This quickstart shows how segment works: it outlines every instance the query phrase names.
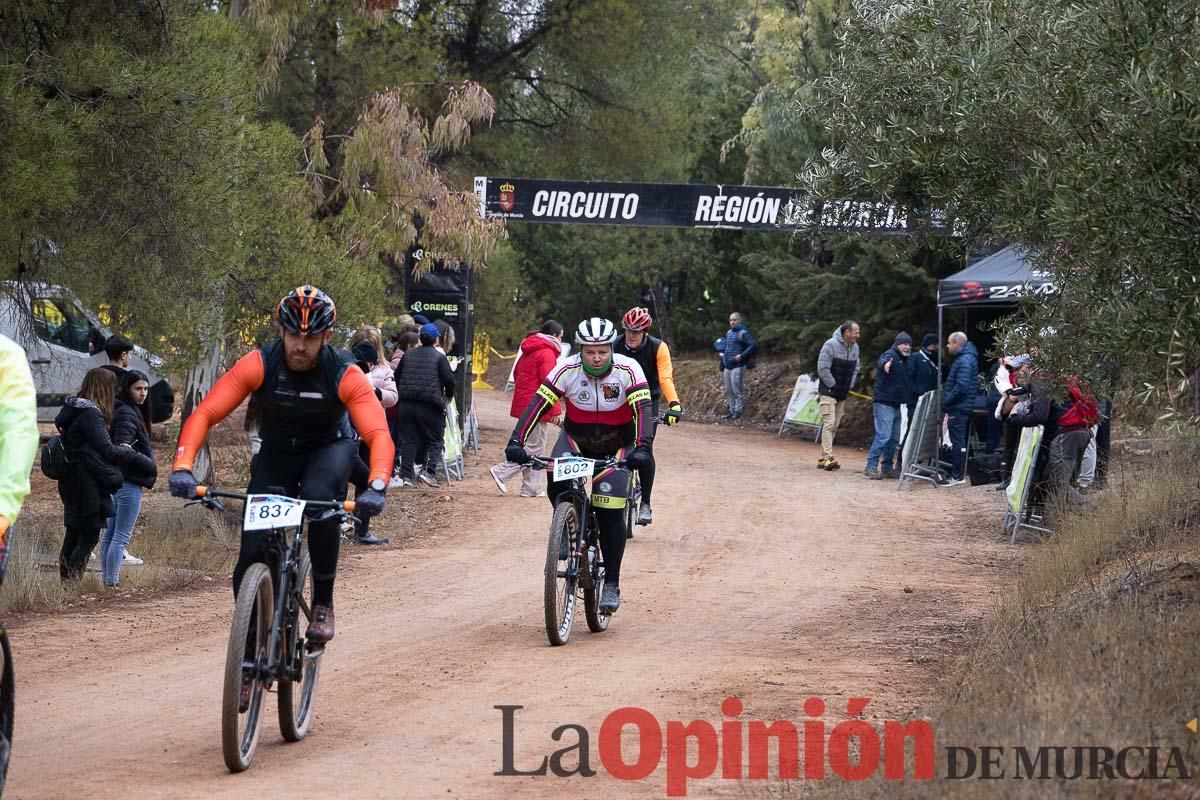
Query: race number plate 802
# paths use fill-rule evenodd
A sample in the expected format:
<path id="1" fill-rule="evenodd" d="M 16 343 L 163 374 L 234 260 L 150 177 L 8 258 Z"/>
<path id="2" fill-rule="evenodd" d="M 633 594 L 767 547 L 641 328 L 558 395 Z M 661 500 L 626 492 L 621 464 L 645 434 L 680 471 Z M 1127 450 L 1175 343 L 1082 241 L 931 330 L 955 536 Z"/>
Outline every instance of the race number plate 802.
<path id="1" fill-rule="evenodd" d="M 592 459 L 577 457 L 562 457 L 554 460 L 553 480 L 557 482 L 590 476 L 594 468 L 594 463 Z"/>
<path id="2" fill-rule="evenodd" d="M 270 495 L 252 495 L 246 501 L 243 527 L 245 531 L 298 527 L 301 523 L 306 502 L 292 498 Z"/>

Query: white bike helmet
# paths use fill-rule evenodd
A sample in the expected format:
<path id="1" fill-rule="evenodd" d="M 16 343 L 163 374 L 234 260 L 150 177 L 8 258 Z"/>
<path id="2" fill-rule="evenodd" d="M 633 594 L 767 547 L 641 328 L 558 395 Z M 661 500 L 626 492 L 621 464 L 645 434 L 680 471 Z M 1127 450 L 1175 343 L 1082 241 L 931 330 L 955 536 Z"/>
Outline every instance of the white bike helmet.
<path id="1" fill-rule="evenodd" d="M 576 331 L 575 342 L 580 345 L 612 345 L 618 337 L 617 329 L 611 321 L 596 316 L 579 323 Z"/>

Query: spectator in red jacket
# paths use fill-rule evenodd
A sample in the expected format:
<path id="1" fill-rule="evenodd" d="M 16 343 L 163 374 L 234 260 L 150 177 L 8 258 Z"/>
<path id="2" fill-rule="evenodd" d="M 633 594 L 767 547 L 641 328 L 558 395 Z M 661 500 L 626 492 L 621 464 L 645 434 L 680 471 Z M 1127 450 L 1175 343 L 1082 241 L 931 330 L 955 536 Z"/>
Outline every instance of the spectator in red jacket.
<path id="1" fill-rule="evenodd" d="M 555 320 L 547 320 L 539 331 L 530 333 L 520 345 L 520 356 L 514 368 L 514 389 L 510 415 L 515 418 L 519 418 L 542 382 L 555 366 L 560 357 L 563 326 Z M 544 489 L 540 486 L 537 470 L 512 462 L 506 461 L 489 468 L 501 494 L 507 494 L 505 481 L 519 472 L 523 473 L 521 497 L 544 497 Z M 554 405 L 539 424 L 530 432 L 525 444 L 527 452 L 540 456 L 544 454 L 547 443 L 551 441 L 549 430 L 551 426 L 560 424 L 563 413 L 560 403 Z"/>

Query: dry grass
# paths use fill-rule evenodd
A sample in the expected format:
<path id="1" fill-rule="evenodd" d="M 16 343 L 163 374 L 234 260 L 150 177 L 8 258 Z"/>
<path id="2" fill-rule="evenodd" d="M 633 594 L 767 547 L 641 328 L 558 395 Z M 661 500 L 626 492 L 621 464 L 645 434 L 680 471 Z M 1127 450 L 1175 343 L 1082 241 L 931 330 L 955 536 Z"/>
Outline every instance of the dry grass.
<path id="1" fill-rule="evenodd" d="M 1196 674 L 1200 635 L 1200 462 L 1191 448 L 1178 448 L 1156 464 L 1117 472 L 1093 511 L 1060 517 L 1057 535 L 1034 547 L 1025 574 L 985 624 L 966 653 L 959 673 L 950 677 L 939 700 L 927 710 L 937 735 L 937 775 L 946 774 L 946 746 L 1005 746 L 1006 779 L 854 784 L 826 782 L 815 789 L 816 797 L 1046 797 L 1200 797 L 1199 781 L 1012 780 L 1014 746 L 1180 747 L 1194 776 L 1200 769 L 1196 738 L 1183 724 L 1197 715 Z"/>
<path id="2" fill-rule="evenodd" d="M 143 566 L 124 567 L 121 572 L 121 593 L 173 590 L 195 584 L 215 575 L 228 575 L 237 554 L 237 524 L 225 517 L 195 508 L 146 509 L 139 520 L 130 549 L 145 561 Z M 64 585 L 60 580 L 56 560 L 64 533 L 61 524 L 35 523 L 21 525 L 13 538 L 8 569 L 0 596 L 0 615 L 23 612 L 61 609 L 78 603 L 83 599 L 112 593 L 102 586 L 98 572 L 89 570 L 78 583 Z M 90 567 L 99 568 L 94 560 Z"/>

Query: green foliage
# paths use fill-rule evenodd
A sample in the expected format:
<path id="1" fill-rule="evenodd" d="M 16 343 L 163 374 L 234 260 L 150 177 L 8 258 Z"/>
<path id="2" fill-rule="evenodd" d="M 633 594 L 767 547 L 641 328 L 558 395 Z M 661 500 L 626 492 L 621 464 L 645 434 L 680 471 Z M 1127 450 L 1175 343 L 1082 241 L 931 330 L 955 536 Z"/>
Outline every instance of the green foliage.
<path id="1" fill-rule="evenodd" d="M 965 225 L 970 241 L 1017 240 L 1042 251 L 1041 266 L 1053 270 L 1063 294 L 1054 302 L 1031 305 L 1008 338 L 1042 346 L 1045 357 L 1057 373 L 1081 372 L 1099 380 L 1119 374 L 1106 365 L 1121 364 L 1126 378 L 1147 386 L 1146 397 L 1172 404 L 1180 399 L 1200 353 L 1200 292 L 1195 272 L 1195 244 L 1200 226 L 1200 155 L 1193 134 L 1200 122 L 1200 75 L 1192 55 L 1200 49 L 1200 23 L 1193 3 L 1108 0 L 1084 5 L 965 0 L 897 4 L 863 1 L 849 22 L 843 51 L 822 98 L 811 110 L 827 119 L 835 148 L 813 164 L 807 182 L 828 197 L 854 191 L 943 208 Z"/>

